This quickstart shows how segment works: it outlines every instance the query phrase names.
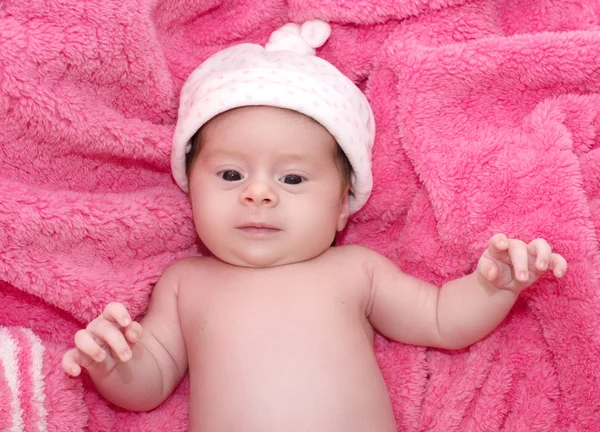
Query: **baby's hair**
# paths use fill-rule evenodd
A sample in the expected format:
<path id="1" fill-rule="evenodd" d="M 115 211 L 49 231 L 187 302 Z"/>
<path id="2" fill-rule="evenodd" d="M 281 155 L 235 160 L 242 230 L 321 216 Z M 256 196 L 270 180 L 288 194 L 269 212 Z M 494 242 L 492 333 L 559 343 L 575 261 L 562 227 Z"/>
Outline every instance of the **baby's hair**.
<path id="1" fill-rule="evenodd" d="M 336 162 L 342 176 L 343 184 L 344 188 L 348 188 L 349 194 L 351 197 L 353 194 L 351 189 L 352 181 L 353 169 L 346 155 L 340 146 L 336 142 Z M 190 139 L 191 146 L 190 150 L 186 155 L 186 174 L 189 179 L 192 165 L 198 154 L 201 146 L 201 137 L 202 127 Z"/>
<path id="2" fill-rule="evenodd" d="M 193 163 L 196 158 L 200 145 L 200 135 L 202 128 L 201 128 L 190 138 L 190 150 L 186 154 L 185 162 L 186 168 L 186 174 L 189 179 L 191 169 Z"/>
<path id="3" fill-rule="evenodd" d="M 336 142 L 336 162 L 340 170 L 342 175 L 343 185 L 348 188 L 348 192 L 350 196 L 353 196 L 352 187 L 352 183 L 353 169 L 345 153 L 340 146 Z"/>

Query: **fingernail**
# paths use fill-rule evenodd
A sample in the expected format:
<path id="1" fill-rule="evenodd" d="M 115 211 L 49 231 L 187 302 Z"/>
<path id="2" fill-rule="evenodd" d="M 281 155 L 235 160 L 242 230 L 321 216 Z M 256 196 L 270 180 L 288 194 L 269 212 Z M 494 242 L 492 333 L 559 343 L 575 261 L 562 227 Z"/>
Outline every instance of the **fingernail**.
<path id="1" fill-rule="evenodd" d="M 131 324 L 131 319 L 128 317 L 124 317 L 122 320 L 123 327 L 124 326 L 129 326 L 127 325 Z"/>
<path id="2" fill-rule="evenodd" d="M 72 368 L 71 369 L 71 374 L 75 376 L 76 375 L 78 374 L 78 368 L 74 367 Z"/>
<path id="3" fill-rule="evenodd" d="M 123 360 L 127 361 L 128 360 L 131 358 L 132 354 L 130 350 L 126 350 L 122 355 Z"/>
<path id="4" fill-rule="evenodd" d="M 519 273 L 519 279 L 522 281 L 526 281 L 528 279 L 528 275 L 527 272 L 523 271 Z"/>
<path id="5" fill-rule="evenodd" d="M 546 269 L 548 265 L 548 261 L 546 260 L 541 260 L 539 264 L 539 268 L 543 270 L 545 270 Z"/>
<path id="6" fill-rule="evenodd" d="M 105 352 L 103 352 L 99 354 L 96 357 L 96 361 L 101 362 L 105 359 L 105 354 L 106 356 Z"/>

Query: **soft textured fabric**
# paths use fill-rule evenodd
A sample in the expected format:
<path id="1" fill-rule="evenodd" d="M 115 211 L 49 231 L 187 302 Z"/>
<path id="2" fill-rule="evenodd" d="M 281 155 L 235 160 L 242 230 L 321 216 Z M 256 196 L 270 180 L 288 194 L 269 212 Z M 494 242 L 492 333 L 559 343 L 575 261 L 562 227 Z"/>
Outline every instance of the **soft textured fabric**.
<path id="1" fill-rule="evenodd" d="M 289 23 L 273 32 L 264 48 L 256 44 L 241 44 L 226 49 L 213 55 L 192 72 L 182 88 L 177 122 L 173 140 L 171 167 L 174 179 L 184 191 L 188 192 L 188 182 L 186 170 L 186 155 L 191 148 L 190 139 L 204 124 L 217 115 L 234 108 L 259 105 L 279 107 L 297 111 L 314 119 L 327 128 L 346 155 L 353 168 L 350 214 L 360 210 L 367 200 L 372 189 L 371 156 L 375 132 L 373 113 L 363 93 L 345 76 L 331 64 L 315 55 L 315 48 L 320 48 L 330 35 L 330 24 L 320 20 L 311 20 L 301 24 Z"/>
<path id="2" fill-rule="evenodd" d="M 153 283 L 171 261 L 203 251 L 195 238 L 189 202 L 171 177 L 169 158 L 181 86 L 188 75 L 209 55 L 240 42 L 266 44 L 271 32 L 287 22 L 320 18 L 332 21 L 332 35 L 317 52 L 365 90 L 378 126 L 373 152 L 373 194 L 363 209 L 354 215 L 343 242 L 367 245 L 390 257 L 407 272 L 438 284 L 471 271 L 491 235 L 500 231 L 527 241 L 542 236 L 570 262 L 566 276 L 559 281 L 546 276 L 524 293 L 505 322 L 489 336 L 466 350 L 451 352 L 401 345 L 378 337 L 375 350 L 392 398 L 399 431 L 600 431 L 600 251 L 600 5 L 599 1 L 518 0 L 185 0 L 5 0 L 0 3 L 0 281 L 0 428 L 11 430 L 64 430 L 117 431 L 187 430 L 188 380 L 161 406 L 149 413 L 128 413 L 104 402 L 86 377 L 71 379 L 60 368 L 60 361 L 76 330 L 99 313 L 108 301 L 122 301 L 136 317 L 145 310 Z"/>

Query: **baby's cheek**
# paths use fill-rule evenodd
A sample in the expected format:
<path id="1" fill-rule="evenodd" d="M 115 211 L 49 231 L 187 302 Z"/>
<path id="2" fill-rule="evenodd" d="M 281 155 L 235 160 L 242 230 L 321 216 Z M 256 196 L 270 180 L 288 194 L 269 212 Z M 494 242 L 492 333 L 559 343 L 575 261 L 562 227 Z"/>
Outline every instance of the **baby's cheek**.
<path id="1" fill-rule="evenodd" d="M 200 207 L 201 208 L 195 208 L 193 212 L 193 221 L 196 231 L 200 238 L 204 241 L 210 238 L 211 228 L 211 215 Z"/>

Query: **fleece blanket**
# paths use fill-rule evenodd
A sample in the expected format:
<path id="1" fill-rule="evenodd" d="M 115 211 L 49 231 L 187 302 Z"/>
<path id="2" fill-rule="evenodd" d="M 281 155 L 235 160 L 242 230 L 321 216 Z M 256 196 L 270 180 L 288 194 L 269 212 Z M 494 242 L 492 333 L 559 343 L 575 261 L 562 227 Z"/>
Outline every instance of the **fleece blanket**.
<path id="1" fill-rule="evenodd" d="M 169 154 L 180 89 L 185 78 L 203 59 L 221 48 L 245 41 L 264 43 L 271 31 L 289 20 L 326 19 L 332 23 L 332 37 L 319 52 L 363 88 L 372 104 L 378 126 L 373 158 L 375 191 L 366 207 L 353 218 L 342 241 L 366 245 L 390 257 L 406 272 L 439 284 L 471 271 L 492 233 L 501 232 L 527 240 L 544 236 L 570 263 L 564 280 L 545 277 L 525 292 L 505 322 L 488 337 L 465 350 L 451 352 L 407 346 L 378 337 L 375 350 L 390 393 L 399 431 L 600 431 L 600 247 L 600 2 L 593 0 L 185 0 L 3 0 L 0 7 L 0 430 L 186 431 L 189 385 L 186 379 L 165 403 L 149 413 L 127 413 L 100 398 L 87 378 L 68 378 L 59 367 L 62 354 L 72 343 L 73 334 L 111 301 L 125 302 L 135 317 L 143 314 L 154 282 L 171 261 L 204 252 L 195 237 L 188 201 L 169 176 Z"/>

